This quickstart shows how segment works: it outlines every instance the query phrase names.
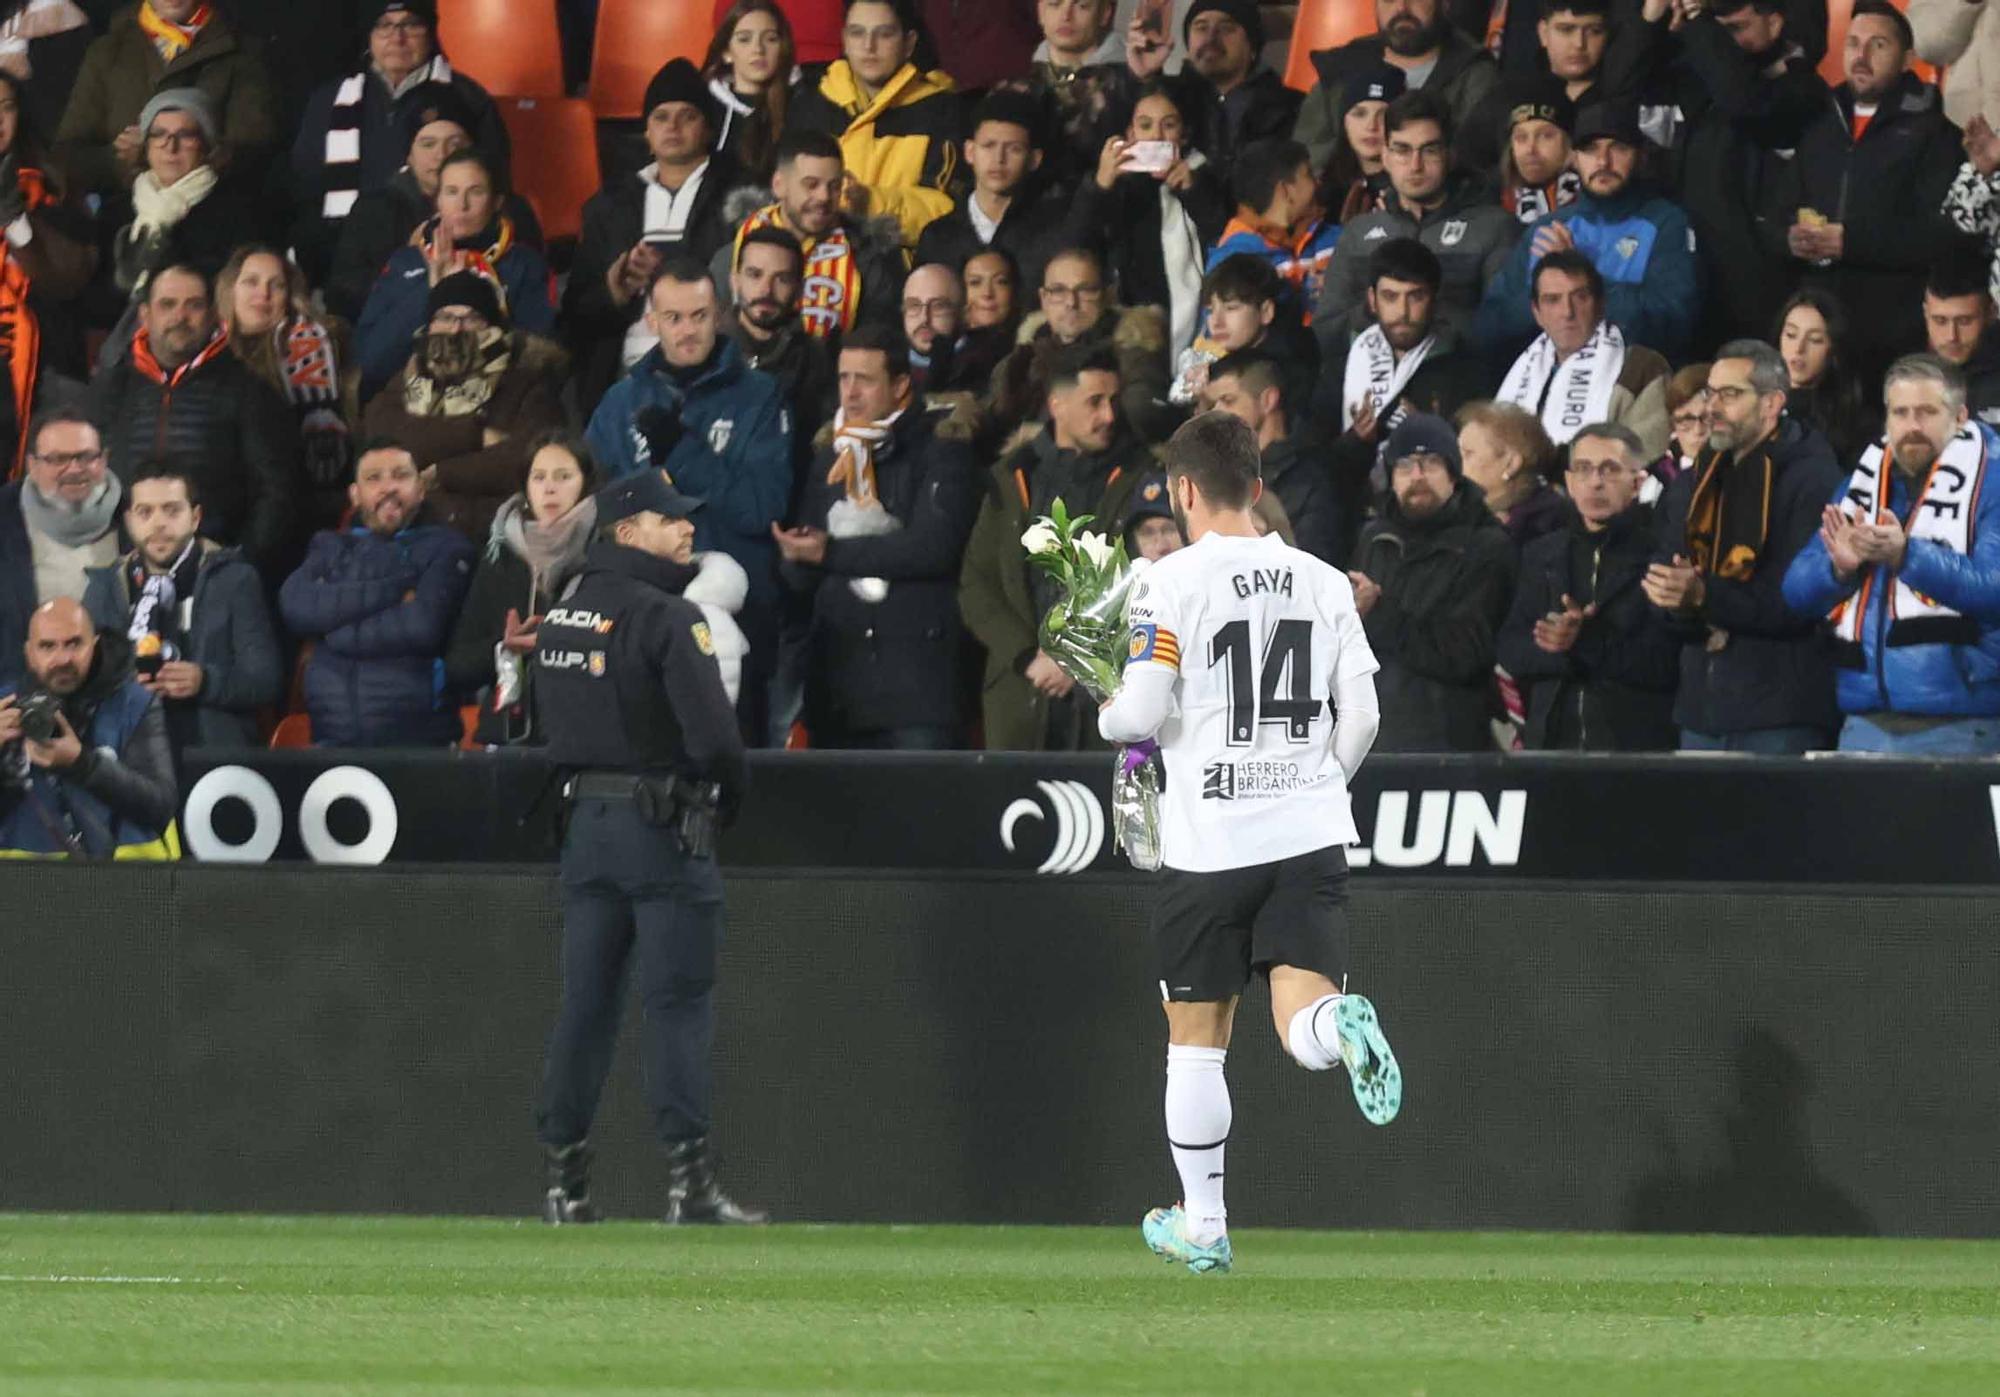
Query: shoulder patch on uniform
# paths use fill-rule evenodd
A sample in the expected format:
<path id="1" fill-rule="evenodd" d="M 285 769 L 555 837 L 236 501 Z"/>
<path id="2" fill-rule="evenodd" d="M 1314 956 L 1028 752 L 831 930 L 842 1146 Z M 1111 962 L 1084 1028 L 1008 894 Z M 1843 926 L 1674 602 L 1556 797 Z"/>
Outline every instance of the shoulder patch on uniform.
<path id="1" fill-rule="evenodd" d="M 713 638 L 708 624 L 704 621 L 694 623 L 691 627 L 691 633 L 697 646 L 703 654 L 713 656 L 715 652 Z"/>

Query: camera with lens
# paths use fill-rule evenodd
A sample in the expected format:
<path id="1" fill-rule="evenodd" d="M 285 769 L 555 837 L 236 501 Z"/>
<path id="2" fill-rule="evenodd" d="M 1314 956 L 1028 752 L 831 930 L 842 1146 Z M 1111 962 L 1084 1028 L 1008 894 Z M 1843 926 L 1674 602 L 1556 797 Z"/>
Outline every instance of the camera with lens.
<path id="1" fill-rule="evenodd" d="M 39 691 L 25 697 L 20 704 L 21 732 L 25 740 L 38 743 L 48 743 L 58 735 L 61 706 L 58 696 L 44 691 Z"/>

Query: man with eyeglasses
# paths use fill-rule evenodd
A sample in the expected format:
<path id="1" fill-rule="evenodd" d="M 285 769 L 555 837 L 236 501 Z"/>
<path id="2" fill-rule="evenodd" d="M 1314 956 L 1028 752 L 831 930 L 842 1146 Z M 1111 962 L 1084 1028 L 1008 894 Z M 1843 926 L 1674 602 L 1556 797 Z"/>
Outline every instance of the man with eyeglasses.
<path id="1" fill-rule="evenodd" d="M 1680 642 L 1641 588 L 1653 553 L 1652 510 L 1639 501 L 1649 453 L 1631 429 L 1614 422 L 1594 422 L 1584 426 L 1569 445 L 1566 480 L 1571 506 L 1566 527 L 1534 540 L 1524 549 L 1512 607 L 1497 639 L 1499 663 L 1522 689 L 1527 717 L 1523 743 L 1534 750 L 1607 751 L 1673 750 L 1677 743 L 1672 711 L 1680 660 Z"/>
<path id="2" fill-rule="evenodd" d="M 965 295 L 957 273 L 946 265 L 919 265 L 905 281 L 901 306 L 902 328 L 907 347 L 912 390 L 919 399 L 927 392 L 937 392 L 955 386 L 952 377 L 956 348 L 961 339 Z"/>
<path id="3" fill-rule="evenodd" d="M 76 192 L 122 195 L 145 166 L 145 134 L 138 122 L 143 107 L 162 88 L 198 87 L 208 95 L 221 117 L 221 133 L 211 161 L 255 177 L 280 138 L 271 75 L 260 51 L 243 39 L 212 0 L 144 0 L 116 15 L 108 31 L 89 46 L 55 137 L 57 160 Z"/>
<path id="4" fill-rule="evenodd" d="M 19 672 L 28 618 L 39 604 L 61 597 L 82 598 L 88 570 L 114 562 L 121 548 L 119 509 L 124 490 L 118 478 L 108 472 L 102 441 L 96 425 L 77 412 L 53 411 L 33 424 L 23 477 L 0 489 L 0 681 Z"/>
<path id="5" fill-rule="evenodd" d="M 1364 304 L 1371 255 L 1386 239 L 1415 238 L 1437 256 L 1443 273 L 1436 310 L 1440 320 L 1460 333 L 1469 333 L 1486 285 L 1502 270 L 1520 232 L 1520 225 L 1473 176 L 1450 172 L 1452 117 L 1447 107 L 1428 91 L 1407 92 L 1390 103 L 1386 113 L 1384 163 L 1392 189 L 1384 207 L 1347 223 L 1328 268 L 1315 319 L 1340 323 Z"/>
<path id="6" fill-rule="evenodd" d="M 1311 55 L 1316 79 L 1300 110 L 1294 136 L 1310 150 L 1314 169 L 1323 169 L 1333 150 L 1345 112 L 1344 97 L 1350 79 L 1385 62 L 1404 71 L 1408 91 L 1422 91 L 1437 99 L 1450 113 L 1455 125 L 1465 126 L 1498 85 L 1499 69 L 1483 47 L 1453 25 L 1444 0 L 1373 0 L 1378 32 Z M 1517 9 L 1534 10 L 1536 0 L 1513 0 Z M 1492 159 L 1497 160 L 1497 129 Z"/>

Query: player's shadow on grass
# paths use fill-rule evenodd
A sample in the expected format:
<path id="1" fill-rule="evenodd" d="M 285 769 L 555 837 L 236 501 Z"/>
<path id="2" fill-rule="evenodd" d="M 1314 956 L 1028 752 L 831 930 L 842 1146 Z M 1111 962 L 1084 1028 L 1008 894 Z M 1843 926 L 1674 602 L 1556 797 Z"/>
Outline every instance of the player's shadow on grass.
<path id="1" fill-rule="evenodd" d="M 1803 1110 L 1812 1092 L 1811 1073 L 1790 1048 L 1763 1029 L 1749 1029 L 1737 1037 L 1733 1075 L 1734 1100 L 1724 1109 L 1722 1127 L 1729 1159 L 1718 1169 L 1692 1173 L 1677 1159 L 1635 1187 L 1626 1205 L 1626 1226 L 1632 1230 L 1655 1231 L 1828 1235 L 1873 1235 L 1877 1229 L 1863 1209 L 1816 1169 Z"/>

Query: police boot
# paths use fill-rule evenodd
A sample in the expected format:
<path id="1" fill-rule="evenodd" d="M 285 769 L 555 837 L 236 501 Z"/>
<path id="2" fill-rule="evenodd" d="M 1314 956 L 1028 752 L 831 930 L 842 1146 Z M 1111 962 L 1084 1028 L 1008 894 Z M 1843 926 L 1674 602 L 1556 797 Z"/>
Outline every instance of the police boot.
<path id="1" fill-rule="evenodd" d="M 598 1217 L 589 1197 L 589 1171 L 593 1154 L 586 1139 L 564 1147 L 544 1146 L 548 1181 L 543 1210 L 544 1221 L 552 1225 L 596 1222 Z"/>
<path id="2" fill-rule="evenodd" d="M 668 1146 L 669 1180 L 668 1201 L 664 1221 L 670 1225 L 695 1224 L 723 1224 L 756 1225 L 768 1222 L 768 1212 L 740 1206 L 721 1191 L 714 1175 L 714 1164 L 707 1137 L 702 1137 Z"/>

